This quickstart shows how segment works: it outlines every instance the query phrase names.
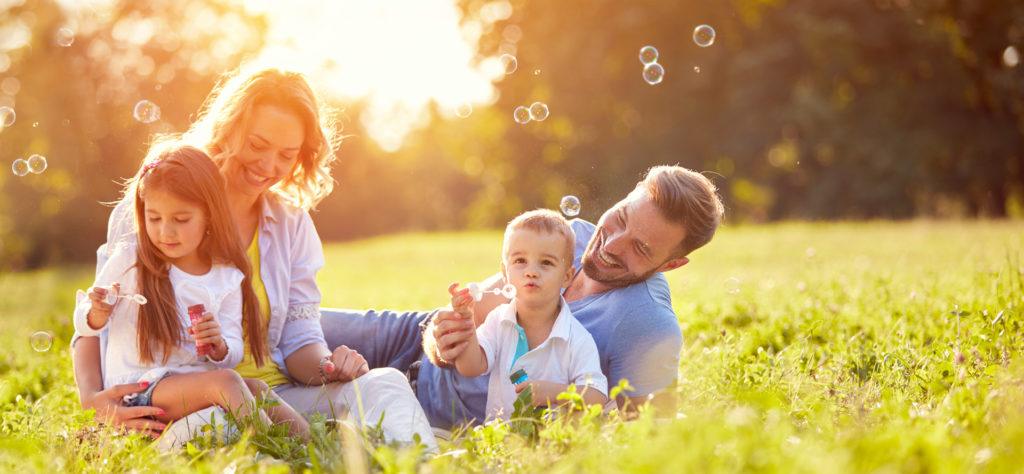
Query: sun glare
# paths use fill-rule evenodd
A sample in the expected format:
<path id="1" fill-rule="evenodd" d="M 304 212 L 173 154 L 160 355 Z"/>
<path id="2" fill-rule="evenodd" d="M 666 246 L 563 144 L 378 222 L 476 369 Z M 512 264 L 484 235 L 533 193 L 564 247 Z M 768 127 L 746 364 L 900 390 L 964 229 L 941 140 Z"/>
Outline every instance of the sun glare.
<path id="1" fill-rule="evenodd" d="M 476 51 L 479 37 L 493 22 L 507 18 L 511 13 L 510 3 L 503 1 L 490 3 L 478 14 L 465 19 L 453 0 L 306 0 L 288 2 L 266 1 L 246 5 L 254 11 L 265 14 L 269 23 L 269 32 L 258 62 L 279 64 L 306 72 L 318 90 L 339 103 L 361 102 L 360 121 L 368 134 L 386 151 L 397 150 L 408 133 L 427 124 L 429 104 L 434 103 L 450 117 L 461 103 L 490 104 L 498 98 L 493 83 L 504 75 L 500 66 L 493 57 L 484 57 Z"/>

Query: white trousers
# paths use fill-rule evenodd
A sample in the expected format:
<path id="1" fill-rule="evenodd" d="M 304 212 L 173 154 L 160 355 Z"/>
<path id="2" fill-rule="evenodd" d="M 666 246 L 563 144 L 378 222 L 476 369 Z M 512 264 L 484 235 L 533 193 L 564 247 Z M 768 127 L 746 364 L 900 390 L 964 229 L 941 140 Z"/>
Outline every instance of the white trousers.
<path id="1" fill-rule="evenodd" d="M 439 447 L 426 417 L 404 374 L 393 368 L 376 368 L 348 383 L 333 383 L 322 386 L 308 386 L 293 384 L 284 384 L 274 388 L 275 393 L 296 410 L 304 414 L 318 412 L 329 418 L 340 418 L 355 422 L 363 428 L 376 426 L 383 416 L 382 429 L 386 441 L 411 442 L 415 433 L 431 452 L 436 452 Z"/>

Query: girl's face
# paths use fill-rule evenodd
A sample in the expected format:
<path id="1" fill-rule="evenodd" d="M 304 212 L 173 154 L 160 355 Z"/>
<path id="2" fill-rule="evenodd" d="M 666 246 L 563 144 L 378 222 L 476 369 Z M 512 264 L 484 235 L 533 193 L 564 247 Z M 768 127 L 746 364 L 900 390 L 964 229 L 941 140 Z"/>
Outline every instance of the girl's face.
<path id="1" fill-rule="evenodd" d="M 291 175 L 298 162 L 298 156 L 305 137 L 305 129 L 300 117 L 288 110 L 274 105 L 258 105 L 253 110 L 248 130 L 244 131 L 241 147 L 237 153 L 229 159 L 224 174 L 229 188 L 246 196 L 258 196 L 286 177 Z"/>
<path id="2" fill-rule="evenodd" d="M 147 190 L 144 201 L 144 214 L 146 233 L 151 243 L 172 263 L 197 256 L 197 250 L 205 235 L 207 228 L 207 218 L 202 208 L 194 203 L 182 200 L 173 194 L 160 189 Z"/>

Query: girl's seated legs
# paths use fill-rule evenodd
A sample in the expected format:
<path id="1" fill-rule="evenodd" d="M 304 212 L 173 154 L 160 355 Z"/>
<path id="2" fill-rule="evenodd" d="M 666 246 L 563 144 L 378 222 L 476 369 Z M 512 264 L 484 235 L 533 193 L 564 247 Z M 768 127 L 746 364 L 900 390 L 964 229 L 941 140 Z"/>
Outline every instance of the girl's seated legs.
<path id="1" fill-rule="evenodd" d="M 241 417 L 250 417 L 256 400 L 246 383 L 235 371 L 228 369 L 221 369 L 212 371 L 184 374 L 177 374 L 166 376 L 158 382 L 153 392 L 152 405 L 164 410 L 165 414 L 160 420 L 167 422 L 179 419 L 193 412 L 216 405 Z M 291 434 L 303 436 L 308 435 L 308 426 L 303 419 L 301 423 L 286 416 L 281 421 L 291 422 Z M 273 421 L 261 410 L 258 414 L 262 422 L 269 424 Z M 282 405 L 270 408 L 275 414 L 291 408 L 281 409 Z"/>

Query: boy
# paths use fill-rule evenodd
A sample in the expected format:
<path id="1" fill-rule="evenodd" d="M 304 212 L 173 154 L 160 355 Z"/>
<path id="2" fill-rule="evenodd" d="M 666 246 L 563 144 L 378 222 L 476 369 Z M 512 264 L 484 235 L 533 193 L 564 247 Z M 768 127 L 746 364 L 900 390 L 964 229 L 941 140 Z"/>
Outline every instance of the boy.
<path id="1" fill-rule="evenodd" d="M 592 336 L 573 316 L 561 294 L 574 278 L 572 263 L 575 236 L 567 221 L 554 211 L 541 209 L 522 214 L 509 222 L 504 235 L 501 268 L 505 281 L 516 287 L 516 295 L 509 303 L 498 306 L 474 332 L 465 333 L 466 348 L 453 363 L 462 376 L 472 377 L 490 373 L 486 407 L 487 419 L 510 418 L 518 393 L 531 386 L 535 406 L 549 404 L 572 383 L 588 404 L 603 404 L 607 402 L 607 379 L 601 370 L 597 348 Z M 469 289 L 456 290 L 457 283 L 448 288 L 452 296 L 452 308 L 463 318 L 474 318 L 473 309 L 474 298 Z"/>

